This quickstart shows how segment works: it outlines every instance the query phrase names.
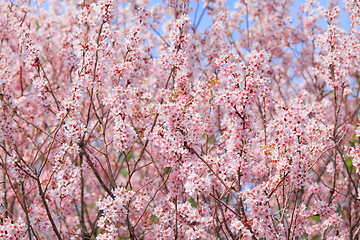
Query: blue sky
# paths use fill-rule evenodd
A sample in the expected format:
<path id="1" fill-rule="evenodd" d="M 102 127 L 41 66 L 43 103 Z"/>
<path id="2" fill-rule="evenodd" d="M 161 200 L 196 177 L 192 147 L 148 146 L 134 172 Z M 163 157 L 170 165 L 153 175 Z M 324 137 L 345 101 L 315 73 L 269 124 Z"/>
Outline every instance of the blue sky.
<path id="1" fill-rule="evenodd" d="M 340 17 L 340 21 L 342 28 L 348 32 L 351 22 L 344 11 L 342 10 L 344 5 L 343 1 L 339 0 L 341 12 Z M 292 15 L 294 23 L 298 22 L 297 21 L 296 14 L 298 10 L 301 5 L 305 4 L 306 0 L 294 0 L 294 4 L 292 8 Z M 204 16 L 201 23 L 200 22 L 199 28 L 200 30 L 208 27 L 212 24 L 211 23 L 210 19 L 205 16 Z M 230 9 L 235 10 L 234 5 L 234 3 L 238 2 L 238 0 L 223 0 L 227 2 L 226 3 L 226 4 Z M 329 1 L 330 0 L 317 0 L 322 6 L 326 7 Z M 162 3 L 164 1 L 160 0 L 150 0 L 151 6 L 152 6 L 158 3 Z M 203 8 L 202 0 L 200 0 L 200 4 L 198 14 L 199 16 Z M 195 10 L 196 8 L 196 3 L 192 0 L 190 0 L 190 1 Z M 42 6 L 46 9 L 48 9 L 48 1 Z M 324 21 L 319 23 L 325 27 L 326 27 L 326 22 Z M 190 16 L 193 21 L 194 15 L 194 11 Z M 32 1 L 32 5 L 35 4 L 36 1 Z M 157 30 L 161 31 L 161 28 Z"/>
<path id="2" fill-rule="evenodd" d="M 292 8 L 292 15 L 294 23 L 298 22 L 297 21 L 296 14 L 298 10 L 301 5 L 305 4 L 306 0 L 294 0 L 294 4 Z M 341 12 L 340 17 L 340 21 L 342 28 L 348 31 L 351 23 L 349 19 L 346 15 L 346 12 L 342 11 Z M 208 27 L 212 24 L 211 23 L 210 19 L 205 16 L 204 16 L 202 21 L 200 25 L 199 24 L 199 29 L 203 29 Z M 230 9 L 235 10 L 234 5 L 234 3 L 238 2 L 238 0 L 226 0 L 226 4 Z M 329 1 L 327 0 L 317 0 L 320 4 L 321 5 L 325 7 L 327 6 Z M 156 4 L 158 3 L 162 3 L 162 0 L 150 0 L 151 4 L 151 6 Z M 198 13 L 199 16 L 200 14 L 203 6 L 202 1 L 200 1 L 200 5 Z M 339 0 L 341 11 L 343 8 L 344 4 L 342 0 Z M 325 27 L 327 25 L 325 21 L 323 21 L 319 23 Z M 196 4 L 195 2 L 190 0 L 192 2 L 192 6 L 196 9 Z M 194 16 L 194 12 L 193 13 L 189 15 L 193 21 Z"/>

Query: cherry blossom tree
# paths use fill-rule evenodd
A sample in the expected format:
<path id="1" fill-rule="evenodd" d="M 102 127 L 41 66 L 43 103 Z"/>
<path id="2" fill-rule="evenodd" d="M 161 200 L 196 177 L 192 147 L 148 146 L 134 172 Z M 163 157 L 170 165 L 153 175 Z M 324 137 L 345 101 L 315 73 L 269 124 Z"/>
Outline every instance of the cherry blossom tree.
<path id="1" fill-rule="evenodd" d="M 307 0 L 297 11 L 297 18 L 291 13 L 293 0 L 237 0 L 232 8 L 223 0 L 168 0 L 155 4 L 148 0 L 47 0 L 5 0 L 0 3 L 0 239 L 252 239 L 360 239 L 360 141 L 359 115 L 360 103 L 360 3 L 356 0 L 344 0 L 344 10 L 333 0 L 326 7 L 313 0 Z M 341 28 L 339 17 L 341 11 L 345 11 L 352 24 L 347 32 Z"/>

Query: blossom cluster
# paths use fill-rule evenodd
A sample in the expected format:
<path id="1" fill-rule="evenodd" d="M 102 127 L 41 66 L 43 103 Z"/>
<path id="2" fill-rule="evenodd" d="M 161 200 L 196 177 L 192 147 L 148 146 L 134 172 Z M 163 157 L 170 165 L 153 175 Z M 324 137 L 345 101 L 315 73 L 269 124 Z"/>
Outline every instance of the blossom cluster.
<path id="1" fill-rule="evenodd" d="M 299 8 L 295 19 L 293 1 L 289 0 L 183 0 L 154 1 L 146 0 L 35 0 L 0 1 L 0 239 L 170 239 L 358 239 L 360 235 L 358 207 L 360 202 L 360 96 L 360 39 L 359 35 L 360 9 L 357 0 L 345 0 L 343 9 L 332 1 L 325 7 L 315 0 L 307 0 Z M 342 15 L 347 15 L 350 26 L 346 27 L 341 22 Z"/>

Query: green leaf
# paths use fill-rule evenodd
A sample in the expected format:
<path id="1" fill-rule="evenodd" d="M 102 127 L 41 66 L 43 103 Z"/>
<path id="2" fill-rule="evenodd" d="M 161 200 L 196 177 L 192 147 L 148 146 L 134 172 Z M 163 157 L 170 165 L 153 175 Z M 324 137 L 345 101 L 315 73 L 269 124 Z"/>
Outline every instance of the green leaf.
<path id="1" fill-rule="evenodd" d="M 171 170 L 171 167 L 166 167 L 165 172 L 167 174 L 169 174 Z"/>
<path id="2" fill-rule="evenodd" d="M 128 175 L 128 170 L 127 172 L 126 168 L 122 168 L 120 171 L 120 174 L 125 177 L 129 176 Z"/>
<path id="3" fill-rule="evenodd" d="M 132 150 L 127 154 L 126 158 L 128 161 L 132 159 L 134 157 L 133 152 L 133 150 Z"/>
<path id="4" fill-rule="evenodd" d="M 208 141 L 210 144 L 214 144 L 216 139 L 215 136 L 211 136 L 208 140 Z"/>
<path id="5" fill-rule="evenodd" d="M 351 157 L 347 157 L 345 161 L 347 167 L 349 172 L 350 172 L 353 164 L 353 158 Z"/>
<path id="6" fill-rule="evenodd" d="M 36 25 L 36 30 L 38 30 L 40 26 L 39 27 L 39 23 L 37 19 L 35 23 Z"/>
<path id="7" fill-rule="evenodd" d="M 321 220 L 319 219 L 321 218 L 317 215 L 315 215 L 309 218 L 317 221 Z"/>
<path id="8" fill-rule="evenodd" d="M 192 198 L 191 198 L 188 200 L 192 207 L 197 208 L 197 204 L 195 200 Z"/>
<path id="9" fill-rule="evenodd" d="M 150 218 L 153 223 L 155 223 L 157 219 L 158 218 L 154 215 L 150 215 L 152 216 Z"/>
<path id="10" fill-rule="evenodd" d="M 340 214 L 338 215 L 342 215 L 341 212 L 342 209 L 339 205 L 336 210 L 334 211 Z"/>
<path id="11" fill-rule="evenodd" d="M 96 203 L 94 202 L 93 202 L 89 204 L 89 208 L 92 209 L 94 209 L 96 207 Z"/>
<path id="12" fill-rule="evenodd" d="M 313 240 L 318 240 L 318 238 L 319 240 L 318 235 L 315 236 L 310 239 Z"/>
<path id="13" fill-rule="evenodd" d="M 350 141 L 351 148 L 352 147 L 353 147 L 356 145 L 354 144 L 360 142 L 358 140 L 358 138 L 355 133 L 352 137 L 352 141 Z"/>

